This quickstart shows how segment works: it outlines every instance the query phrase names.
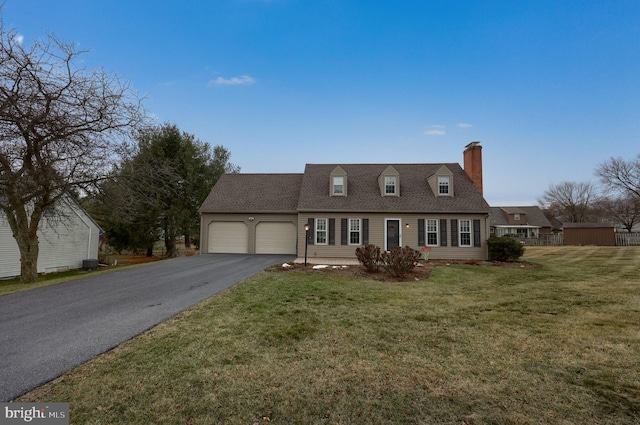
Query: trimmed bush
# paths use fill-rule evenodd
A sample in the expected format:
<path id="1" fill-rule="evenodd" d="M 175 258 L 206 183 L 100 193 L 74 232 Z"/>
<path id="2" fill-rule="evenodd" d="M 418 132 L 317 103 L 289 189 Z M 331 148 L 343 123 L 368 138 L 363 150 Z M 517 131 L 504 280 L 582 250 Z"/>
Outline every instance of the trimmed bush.
<path id="1" fill-rule="evenodd" d="M 489 259 L 493 261 L 516 261 L 524 254 L 525 248 L 523 244 L 513 238 L 505 236 L 498 237 L 492 236 L 487 240 L 489 256 Z"/>
<path id="2" fill-rule="evenodd" d="M 389 252 L 382 253 L 382 263 L 385 270 L 395 277 L 401 278 L 405 276 L 415 267 L 416 263 L 420 260 L 421 256 L 420 252 L 408 246 L 403 247 L 405 248 L 399 247 Z"/>
<path id="3" fill-rule="evenodd" d="M 378 246 L 371 244 L 370 244 L 356 248 L 356 256 L 358 260 L 365 268 L 368 273 L 374 273 L 378 272 L 381 264 L 381 250 Z"/>

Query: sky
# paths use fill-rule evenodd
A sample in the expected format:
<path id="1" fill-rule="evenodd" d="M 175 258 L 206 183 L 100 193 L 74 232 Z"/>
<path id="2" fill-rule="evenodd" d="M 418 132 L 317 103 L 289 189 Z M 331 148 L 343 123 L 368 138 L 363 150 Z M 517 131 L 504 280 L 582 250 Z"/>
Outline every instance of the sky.
<path id="1" fill-rule="evenodd" d="M 306 163 L 463 163 L 463 147 L 476 140 L 483 146 L 484 197 L 492 206 L 535 205 L 549 186 L 569 181 L 598 183 L 594 170 L 612 156 L 632 160 L 640 153 L 640 0 L 395 0 L 215 0 L 183 1 L 115 0 L 5 0 L 2 13 L 5 29 L 16 28 L 25 45 L 50 33 L 88 52 L 81 58 L 87 69 L 99 67 L 127 81 L 144 99 L 145 110 L 160 124 L 171 123 L 205 143 L 224 146 L 243 173 L 302 173 Z"/>

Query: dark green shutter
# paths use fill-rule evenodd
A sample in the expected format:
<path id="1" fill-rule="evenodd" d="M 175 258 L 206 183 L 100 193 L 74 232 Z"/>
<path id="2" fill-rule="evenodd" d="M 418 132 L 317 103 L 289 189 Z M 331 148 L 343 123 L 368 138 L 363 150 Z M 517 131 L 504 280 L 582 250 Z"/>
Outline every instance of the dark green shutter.
<path id="1" fill-rule="evenodd" d="M 447 245 L 447 220 L 445 219 L 440 219 L 440 246 L 446 247 Z"/>
<path id="2" fill-rule="evenodd" d="M 456 219 L 451 219 L 451 246 L 453 247 L 457 247 L 458 245 L 458 220 Z"/>
<path id="3" fill-rule="evenodd" d="M 348 227 L 348 221 L 346 218 L 342 218 L 341 221 L 341 245 L 348 245 L 348 230 L 347 225 Z"/>
<path id="4" fill-rule="evenodd" d="M 474 239 L 473 243 L 474 247 L 480 247 L 481 245 L 480 219 L 474 219 L 473 222 L 473 231 Z"/>
<path id="5" fill-rule="evenodd" d="M 418 246 L 425 246 L 426 244 L 426 239 L 425 220 L 423 219 L 418 219 Z"/>
<path id="6" fill-rule="evenodd" d="M 362 221 L 362 245 L 368 245 L 369 243 L 369 221 L 367 218 L 363 218 Z"/>
<path id="7" fill-rule="evenodd" d="M 306 236 L 307 237 L 307 241 L 309 245 L 313 245 L 314 243 L 314 218 L 308 218 L 309 231 L 308 232 Z"/>
<path id="8" fill-rule="evenodd" d="M 329 219 L 329 223 L 328 227 L 329 227 L 328 231 L 329 231 L 328 241 L 329 245 L 335 245 L 335 220 L 336 219 L 333 218 Z"/>

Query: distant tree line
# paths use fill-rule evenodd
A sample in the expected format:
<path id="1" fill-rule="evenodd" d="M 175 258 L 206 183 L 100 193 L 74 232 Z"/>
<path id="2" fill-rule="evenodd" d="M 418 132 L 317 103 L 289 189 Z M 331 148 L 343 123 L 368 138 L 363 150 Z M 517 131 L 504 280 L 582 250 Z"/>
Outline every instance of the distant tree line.
<path id="1" fill-rule="evenodd" d="M 544 193 L 538 201 L 549 219 L 574 223 L 607 220 L 620 225 L 630 232 L 636 224 L 640 224 L 640 153 L 635 159 L 611 158 L 598 166 L 595 171 L 599 184 L 591 182 L 565 182 L 551 185 Z"/>

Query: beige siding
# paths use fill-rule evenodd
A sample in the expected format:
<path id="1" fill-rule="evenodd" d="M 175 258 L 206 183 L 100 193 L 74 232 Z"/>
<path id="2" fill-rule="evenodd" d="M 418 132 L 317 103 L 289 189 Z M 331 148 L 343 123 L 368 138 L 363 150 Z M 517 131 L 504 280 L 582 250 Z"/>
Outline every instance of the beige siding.
<path id="1" fill-rule="evenodd" d="M 209 227 L 212 222 L 243 222 L 247 227 L 247 252 L 251 254 L 256 254 L 256 226 L 261 223 L 265 222 L 286 223 L 290 223 L 297 226 L 297 214 L 201 214 L 201 232 L 200 239 L 201 241 L 200 252 L 205 253 L 209 252 L 209 236 L 208 231 Z"/>
<path id="2" fill-rule="evenodd" d="M 407 245 L 415 249 L 421 248 L 418 244 L 418 220 L 430 218 L 447 220 L 447 247 L 433 247 L 429 259 L 476 259 L 483 260 L 487 258 L 487 251 L 486 242 L 489 230 L 486 215 L 463 215 L 441 214 L 433 215 L 427 214 L 423 215 L 411 214 L 376 214 L 314 213 L 308 214 L 300 214 L 298 221 L 298 257 L 304 257 L 305 245 L 305 235 L 304 226 L 310 218 L 320 218 L 335 219 L 335 245 L 324 245 L 308 244 L 307 258 L 355 258 L 356 245 L 341 245 L 341 218 L 369 218 L 369 243 L 385 248 L 385 219 L 399 219 L 401 224 L 401 246 Z M 451 247 L 451 219 L 481 219 L 481 247 Z"/>

